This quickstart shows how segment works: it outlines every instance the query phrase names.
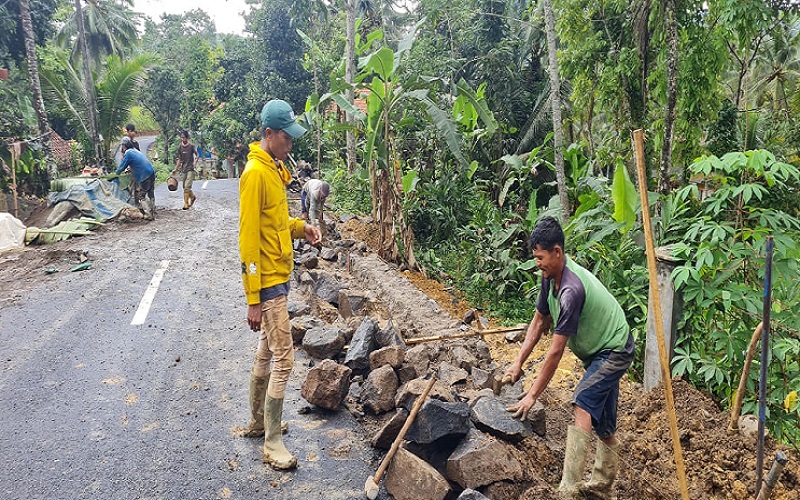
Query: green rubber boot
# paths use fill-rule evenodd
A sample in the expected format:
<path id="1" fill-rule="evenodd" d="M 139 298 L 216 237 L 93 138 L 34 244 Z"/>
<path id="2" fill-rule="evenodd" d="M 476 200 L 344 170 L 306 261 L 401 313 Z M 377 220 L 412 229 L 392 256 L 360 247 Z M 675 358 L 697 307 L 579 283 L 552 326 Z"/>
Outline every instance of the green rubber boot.
<path id="1" fill-rule="evenodd" d="M 617 475 L 619 466 L 619 443 L 611 446 L 607 445 L 601 441 L 598 441 L 596 455 L 591 478 L 590 481 L 580 488 L 581 493 L 591 498 L 596 498 L 606 500 L 612 500 L 611 490 L 612 485 Z"/>
<path id="2" fill-rule="evenodd" d="M 579 487 L 582 480 L 589 446 L 593 435 L 571 424 L 568 428 L 562 479 L 558 489 L 558 498 L 564 500 L 581 499 Z"/>
<path id="3" fill-rule="evenodd" d="M 283 443 L 281 427 L 281 418 L 283 407 L 284 399 L 275 399 L 267 395 L 265 399 L 264 412 L 265 442 L 262 448 L 262 458 L 264 463 L 277 470 L 287 470 L 294 469 L 297 465 L 297 459 L 286 448 Z"/>
<path id="4" fill-rule="evenodd" d="M 153 199 L 146 198 L 143 202 L 145 209 L 145 217 L 149 220 L 155 220 L 156 214 L 155 203 Z"/>
<path id="5" fill-rule="evenodd" d="M 266 393 L 269 380 L 269 376 L 263 377 L 258 377 L 252 374 L 250 380 L 249 399 L 251 414 L 251 419 L 247 427 L 241 430 L 239 434 L 242 437 L 254 438 L 264 436 L 265 432 L 264 423 L 264 409 Z"/>

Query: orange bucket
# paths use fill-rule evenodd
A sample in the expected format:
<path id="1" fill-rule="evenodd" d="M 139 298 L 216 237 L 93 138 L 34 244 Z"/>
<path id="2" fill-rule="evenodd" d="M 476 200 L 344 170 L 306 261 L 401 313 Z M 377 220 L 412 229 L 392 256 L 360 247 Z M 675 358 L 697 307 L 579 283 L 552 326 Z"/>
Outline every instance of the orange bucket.
<path id="1" fill-rule="evenodd" d="M 174 177 L 169 177 L 167 180 L 167 186 L 170 191 L 176 191 L 178 186 L 178 182 L 176 178 Z"/>

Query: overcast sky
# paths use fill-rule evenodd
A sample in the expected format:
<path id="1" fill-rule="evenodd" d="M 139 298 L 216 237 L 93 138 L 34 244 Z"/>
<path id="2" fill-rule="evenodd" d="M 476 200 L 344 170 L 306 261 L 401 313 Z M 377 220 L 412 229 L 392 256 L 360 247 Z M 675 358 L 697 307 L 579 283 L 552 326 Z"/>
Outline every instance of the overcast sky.
<path id="1" fill-rule="evenodd" d="M 240 13 L 248 9 L 245 0 L 193 0 L 189 1 L 173 0 L 134 0 L 134 10 L 145 14 L 158 23 L 162 13 L 175 14 L 183 13 L 193 9 L 200 9 L 206 12 L 214 22 L 218 33 L 232 33 L 243 34 L 244 28 L 244 20 Z"/>

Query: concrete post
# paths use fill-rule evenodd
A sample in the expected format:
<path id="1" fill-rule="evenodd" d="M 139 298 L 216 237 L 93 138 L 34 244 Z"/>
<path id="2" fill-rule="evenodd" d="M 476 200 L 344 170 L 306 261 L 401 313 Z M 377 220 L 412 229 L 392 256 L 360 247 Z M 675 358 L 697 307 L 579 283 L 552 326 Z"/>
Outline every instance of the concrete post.
<path id="1" fill-rule="evenodd" d="M 680 293 L 676 293 L 673 283 L 670 278 L 672 271 L 682 262 L 671 256 L 669 247 L 660 247 L 656 249 L 657 269 L 657 278 L 660 295 L 663 327 L 666 338 L 665 342 L 668 352 L 668 358 L 671 363 L 673 357 L 676 333 L 676 327 L 681 317 L 682 311 L 682 300 Z M 644 367 L 644 389 L 646 393 L 661 383 L 662 379 L 652 300 L 649 295 L 648 302 L 648 310 Z"/>

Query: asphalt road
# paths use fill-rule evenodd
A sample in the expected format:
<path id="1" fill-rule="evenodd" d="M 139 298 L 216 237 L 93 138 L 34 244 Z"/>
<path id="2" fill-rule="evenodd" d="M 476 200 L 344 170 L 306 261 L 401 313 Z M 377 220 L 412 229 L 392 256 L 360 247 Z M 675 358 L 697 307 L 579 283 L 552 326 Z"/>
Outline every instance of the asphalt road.
<path id="1" fill-rule="evenodd" d="M 149 223 L 111 223 L 93 235 L 53 245 L 51 266 L 61 270 L 51 275 L 35 268 L 33 277 L 12 284 L 13 298 L 0 301 L 0 499 L 211 499 L 215 498 L 326 499 L 362 499 L 364 480 L 376 470 L 380 458 L 366 443 L 367 439 L 349 412 L 299 411 L 308 405 L 298 394 L 310 360 L 300 350 L 288 389 L 284 417 L 291 427 L 285 441 L 300 461 L 296 472 L 276 472 L 261 463 L 259 441 L 233 437 L 232 428 L 248 421 L 247 384 L 257 338 L 247 327 L 237 248 L 238 210 L 237 180 L 196 181 L 197 202 L 191 210 L 182 211 L 182 191 L 171 193 L 162 184 L 156 188 L 157 221 Z M 131 324 L 139 306 L 159 267 L 165 270 L 142 325 Z M 70 272 L 77 250 L 86 251 L 92 266 L 88 271 Z M 4 265 L 25 266 L 25 253 L 18 262 Z"/>

